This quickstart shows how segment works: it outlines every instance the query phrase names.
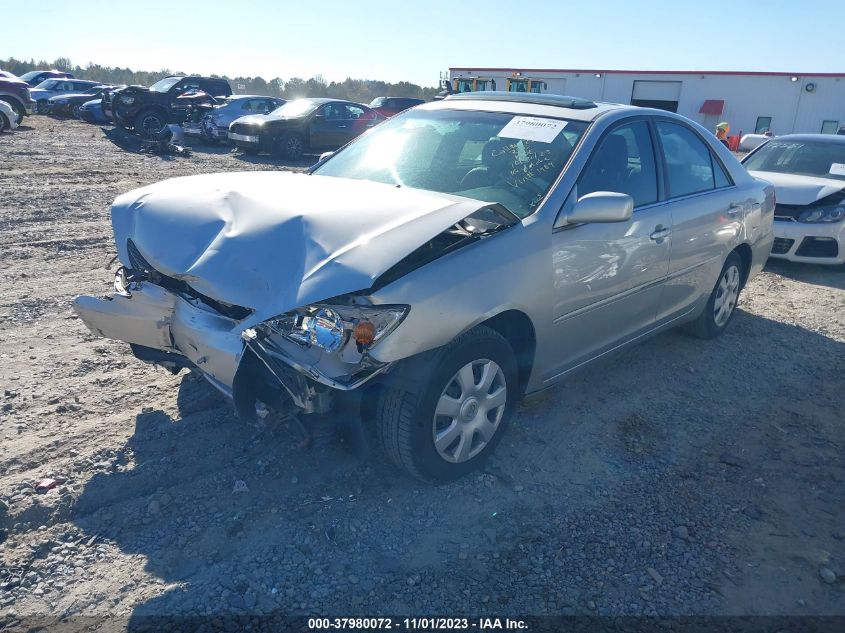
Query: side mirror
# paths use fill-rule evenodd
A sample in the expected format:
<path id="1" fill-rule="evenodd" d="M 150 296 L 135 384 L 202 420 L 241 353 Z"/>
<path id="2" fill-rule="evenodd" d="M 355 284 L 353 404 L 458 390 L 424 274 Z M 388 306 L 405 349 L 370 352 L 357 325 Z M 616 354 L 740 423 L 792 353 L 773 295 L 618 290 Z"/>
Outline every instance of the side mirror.
<path id="1" fill-rule="evenodd" d="M 328 151 L 321 154 L 318 162 L 322 162 L 327 159 L 331 157 L 334 153 L 333 151 Z"/>
<path id="2" fill-rule="evenodd" d="M 632 217 L 633 209 L 633 199 L 629 195 L 621 193 L 600 191 L 587 194 L 582 197 L 574 204 L 572 208 L 564 217 L 564 224 L 626 222 Z"/>

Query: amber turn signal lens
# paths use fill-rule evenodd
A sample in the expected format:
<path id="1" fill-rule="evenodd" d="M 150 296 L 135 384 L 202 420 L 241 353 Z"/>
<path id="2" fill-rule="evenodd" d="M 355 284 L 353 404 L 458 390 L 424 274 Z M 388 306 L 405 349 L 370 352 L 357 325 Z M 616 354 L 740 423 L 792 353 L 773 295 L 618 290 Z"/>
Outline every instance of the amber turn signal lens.
<path id="1" fill-rule="evenodd" d="M 353 336 L 357 343 L 364 345 L 368 345 L 372 343 L 374 339 L 376 330 L 375 326 L 372 322 L 365 320 L 360 320 L 355 326 L 353 330 Z"/>

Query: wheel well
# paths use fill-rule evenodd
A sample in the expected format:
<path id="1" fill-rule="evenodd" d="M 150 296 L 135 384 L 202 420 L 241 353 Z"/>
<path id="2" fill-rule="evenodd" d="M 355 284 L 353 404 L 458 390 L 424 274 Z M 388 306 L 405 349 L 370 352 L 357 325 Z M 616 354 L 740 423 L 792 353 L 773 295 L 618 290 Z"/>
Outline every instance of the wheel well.
<path id="1" fill-rule="evenodd" d="M 519 385 L 521 394 L 525 391 L 534 361 L 536 342 L 535 332 L 532 322 L 526 314 L 517 310 L 508 310 L 497 315 L 480 324 L 495 330 L 509 342 L 516 355 L 519 371 Z"/>
<path id="2" fill-rule="evenodd" d="M 752 261 L 752 250 L 748 244 L 743 243 L 736 247 L 734 250 L 739 256 L 742 262 L 743 268 L 743 273 L 742 284 L 743 288 L 748 278 L 750 273 Z"/>

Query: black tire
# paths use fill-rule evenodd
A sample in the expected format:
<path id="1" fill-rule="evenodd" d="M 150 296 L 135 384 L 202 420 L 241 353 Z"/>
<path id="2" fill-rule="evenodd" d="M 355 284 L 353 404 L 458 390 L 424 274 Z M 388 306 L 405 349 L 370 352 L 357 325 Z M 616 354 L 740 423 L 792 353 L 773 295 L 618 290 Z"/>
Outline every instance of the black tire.
<path id="1" fill-rule="evenodd" d="M 301 134 L 294 132 L 288 132 L 281 137 L 279 144 L 277 154 L 281 157 L 288 160 L 299 160 L 303 156 L 305 148 L 304 138 Z"/>
<path id="2" fill-rule="evenodd" d="M 0 133 L 6 130 L 11 128 L 10 122 L 7 117 L 4 113 L 0 112 Z"/>
<path id="3" fill-rule="evenodd" d="M 257 155 L 260 151 L 258 147 L 242 145 L 238 147 L 241 151 L 249 155 Z"/>
<path id="4" fill-rule="evenodd" d="M 392 383 L 384 386 L 379 392 L 376 407 L 376 427 L 381 446 L 391 461 L 415 477 L 425 481 L 438 483 L 457 479 L 478 468 L 493 451 L 504 433 L 518 398 L 518 371 L 514 353 L 508 342 L 497 332 L 485 326 L 479 326 L 463 334 L 444 347 L 408 360 L 398 371 Z M 448 416 L 434 416 L 441 396 L 452 395 L 448 390 L 455 386 L 459 370 L 470 364 L 473 371 L 484 366 L 485 361 L 491 361 L 501 369 L 504 386 L 498 374 L 486 389 L 496 391 L 504 387 L 506 399 L 498 423 L 485 445 L 479 433 L 470 430 L 469 451 L 478 440 L 477 453 L 464 461 L 448 461 L 435 446 L 434 434 Z M 476 415 L 475 420 L 479 419 L 476 408 L 466 410 L 464 405 L 473 405 L 461 395 L 455 398 L 463 404 L 458 410 L 463 414 Z M 448 429 L 455 425 L 473 428 L 474 422 L 468 422 L 459 415 L 450 423 L 446 422 Z M 463 437 L 455 437 L 456 444 L 453 452 L 458 453 L 464 441 Z M 473 372 L 473 383 L 483 384 L 482 379 Z M 490 413 L 481 408 L 481 416 L 489 417 Z"/>
<path id="5" fill-rule="evenodd" d="M 139 136 L 146 139 L 155 139 L 167 124 L 166 117 L 160 112 L 156 110 L 148 109 L 140 112 L 136 115 L 134 123 L 134 129 Z"/>
<path id="6" fill-rule="evenodd" d="M 47 114 L 49 107 L 49 101 L 45 99 L 41 99 L 36 102 L 36 109 L 38 114 Z"/>
<path id="7" fill-rule="evenodd" d="M 73 117 L 78 120 L 81 120 L 80 112 L 81 106 L 80 104 L 76 104 L 72 106 L 71 112 Z"/>
<path id="8" fill-rule="evenodd" d="M 714 288 L 703 311 L 695 321 L 690 322 L 687 326 L 687 331 L 694 336 L 703 339 L 712 339 L 720 335 L 727 327 L 734 315 L 745 277 L 745 273 L 742 260 L 736 252 L 731 252 L 728 257 L 720 273 Z M 725 292 L 725 281 L 729 287 L 733 284 L 727 280 L 734 277 L 736 274 L 736 295 L 726 319 L 721 321 L 717 316 L 717 303 Z"/>
<path id="9" fill-rule="evenodd" d="M 24 107 L 18 102 L 12 98 L 8 98 L 0 97 L 0 101 L 3 101 L 9 105 L 13 109 L 16 114 L 16 122 L 19 126 L 21 124 L 23 119 L 26 114 Z"/>

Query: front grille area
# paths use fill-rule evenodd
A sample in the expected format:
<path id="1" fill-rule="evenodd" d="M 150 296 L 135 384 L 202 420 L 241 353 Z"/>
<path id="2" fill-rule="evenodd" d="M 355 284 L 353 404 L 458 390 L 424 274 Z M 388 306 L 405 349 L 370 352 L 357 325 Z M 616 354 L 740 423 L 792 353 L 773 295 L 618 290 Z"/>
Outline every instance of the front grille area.
<path id="1" fill-rule="evenodd" d="M 185 282 L 160 273 L 144 258 L 133 241 L 130 238 L 127 242 L 127 250 L 131 266 L 134 270 L 141 271 L 147 274 L 149 281 L 175 293 L 188 296 L 201 301 L 215 310 L 222 315 L 235 320 L 242 320 L 251 314 L 252 310 L 245 307 L 223 303 L 198 292 Z"/>
<path id="2" fill-rule="evenodd" d="M 831 238 L 811 237 L 805 237 L 796 252 L 796 255 L 804 257 L 812 257 L 829 258 L 838 256 L 838 245 L 835 239 Z"/>
<path id="3" fill-rule="evenodd" d="M 785 254 L 790 250 L 793 245 L 795 241 L 794 239 L 780 238 L 775 238 L 772 248 L 771 253 L 776 255 Z"/>
<path id="4" fill-rule="evenodd" d="M 247 124 L 234 122 L 230 127 L 230 131 L 239 134 L 256 136 L 259 135 L 259 127 Z"/>
<path id="5" fill-rule="evenodd" d="M 798 205 L 794 205 L 776 204 L 774 216 L 774 221 L 782 221 L 797 222 L 799 217 L 807 208 L 806 206 Z"/>

